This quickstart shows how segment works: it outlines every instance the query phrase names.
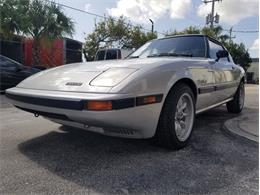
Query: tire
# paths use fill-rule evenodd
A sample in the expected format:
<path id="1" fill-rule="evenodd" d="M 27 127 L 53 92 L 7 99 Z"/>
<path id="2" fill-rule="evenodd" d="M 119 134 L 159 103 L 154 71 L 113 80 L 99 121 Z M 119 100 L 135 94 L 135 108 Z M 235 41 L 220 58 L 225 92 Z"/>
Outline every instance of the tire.
<path id="1" fill-rule="evenodd" d="M 240 113 L 242 110 L 244 106 L 245 94 L 245 90 L 244 83 L 245 82 L 241 81 L 239 86 L 234 96 L 233 100 L 227 103 L 226 104 L 226 105 L 228 112 L 233 113 Z"/>
<path id="2" fill-rule="evenodd" d="M 181 83 L 177 83 L 171 90 L 167 96 L 164 103 L 160 116 L 155 136 L 155 140 L 158 145 L 171 149 L 180 149 L 186 146 L 191 136 L 192 132 L 195 115 L 195 100 L 194 95 L 191 89 L 188 85 Z M 180 104 L 181 102 L 184 103 L 186 102 L 186 108 L 182 109 L 185 104 Z M 179 113 L 177 107 L 179 107 L 180 112 Z M 183 127 L 183 120 L 183 119 L 185 124 Z M 181 110 L 184 112 L 181 115 Z M 181 129 L 184 127 L 185 130 Z M 178 105 L 183 105 L 181 107 Z"/>

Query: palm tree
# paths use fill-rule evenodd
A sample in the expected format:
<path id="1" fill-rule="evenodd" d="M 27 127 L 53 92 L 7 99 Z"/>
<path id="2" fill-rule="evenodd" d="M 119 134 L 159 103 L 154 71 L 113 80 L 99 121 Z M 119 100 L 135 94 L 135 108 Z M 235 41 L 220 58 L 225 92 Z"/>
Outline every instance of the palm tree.
<path id="1" fill-rule="evenodd" d="M 58 6 L 54 3 L 50 3 L 46 1 L 42 0 L 1 0 L 1 4 L 8 8 L 8 12 L 3 10 L 8 16 L 8 13 L 13 20 L 6 21 L 6 25 L 2 27 L 7 29 L 0 31 L 0 32 L 8 34 L 8 33 L 28 35 L 34 39 L 33 46 L 33 59 L 34 65 L 40 65 L 40 60 L 39 56 L 40 54 L 40 44 L 44 39 L 44 42 L 65 36 L 66 35 L 72 36 L 74 29 L 74 25 L 71 19 L 65 15 L 62 11 L 60 6 Z M 4 16 L 4 14 L 1 14 L 1 20 Z M 7 28 L 12 25 L 13 29 Z"/>
<path id="2" fill-rule="evenodd" d="M 74 26 L 72 20 L 68 17 L 62 12 L 60 7 L 53 3 L 46 3 L 42 1 L 38 0 L 29 1 L 29 8 L 27 14 L 28 16 L 27 27 L 25 32 L 33 37 L 34 40 L 33 45 L 33 61 L 35 65 L 40 65 L 40 60 L 39 56 L 40 54 L 40 44 L 41 40 L 51 40 L 67 35 L 71 36 L 74 30 Z"/>
<path id="3" fill-rule="evenodd" d="M 184 34 L 200 34 L 200 29 L 195 26 L 191 26 L 187 27 L 184 31 Z"/>

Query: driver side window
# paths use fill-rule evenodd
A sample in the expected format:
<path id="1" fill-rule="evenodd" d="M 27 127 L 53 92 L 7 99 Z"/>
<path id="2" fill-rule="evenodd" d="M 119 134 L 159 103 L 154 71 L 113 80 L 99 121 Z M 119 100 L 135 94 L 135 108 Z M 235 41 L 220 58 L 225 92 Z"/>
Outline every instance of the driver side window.
<path id="1" fill-rule="evenodd" d="M 213 42 L 214 41 L 209 40 L 209 52 L 210 58 L 215 59 L 217 59 L 217 55 L 216 55 L 219 50 L 224 50 L 222 46 L 218 44 Z M 228 58 L 226 57 L 224 58 L 220 58 L 219 61 L 228 61 Z"/>

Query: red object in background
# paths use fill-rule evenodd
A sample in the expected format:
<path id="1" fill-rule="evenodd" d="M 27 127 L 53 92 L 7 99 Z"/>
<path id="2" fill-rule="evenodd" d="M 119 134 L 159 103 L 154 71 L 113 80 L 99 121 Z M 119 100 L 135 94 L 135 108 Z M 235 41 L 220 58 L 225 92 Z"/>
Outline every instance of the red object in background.
<path id="1" fill-rule="evenodd" d="M 62 38 L 60 39 L 56 39 L 45 43 L 41 41 L 40 52 L 40 66 L 44 66 L 47 68 L 66 64 L 82 62 L 82 42 L 77 41 L 69 38 Z M 0 54 L 16 61 L 22 64 L 29 66 L 33 66 L 32 47 L 33 49 L 33 39 L 20 36 L 16 36 L 11 40 L 0 39 Z"/>
<path id="2" fill-rule="evenodd" d="M 32 48 L 33 40 L 31 39 L 27 39 L 25 40 L 24 41 L 24 65 L 26 65 L 31 66 L 32 64 Z"/>
<path id="3" fill-rule="evenodd" d="M 66 63 L 64 60 L 64 42 L 62 39 L 59 39 L 55 40 L 50 43 L 45 43 L 47 44 L 41 43 L 40 50 L 40 62 L 41 64 L 46 66 L 47 67 L 52 67 L 62 65 Z M 33 43 L 33 39 L 25 39 L 24 42 L 24 63 L 25 65 L 32 66 L 33 64 L 32 49 Z"/>

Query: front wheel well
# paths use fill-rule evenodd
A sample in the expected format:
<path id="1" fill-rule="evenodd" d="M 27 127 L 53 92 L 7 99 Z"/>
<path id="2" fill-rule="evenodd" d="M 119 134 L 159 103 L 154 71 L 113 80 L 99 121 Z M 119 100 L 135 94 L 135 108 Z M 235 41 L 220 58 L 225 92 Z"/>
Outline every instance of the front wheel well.
<path id="1" fill-rule="evenodd" d="M 181 79 L 174 83 L 174 84 L 171 88 L 169 92 L 172 90 L 173 90 L 173 89 L 176 84 L 183 83 L 189 86 L 191 89 L 193 93 L 195 98 L 195 102 L 196 102 L 198 93 L 198 90 L 196 85 L 192 79 L 187 78 L 183 78 Z"/>

